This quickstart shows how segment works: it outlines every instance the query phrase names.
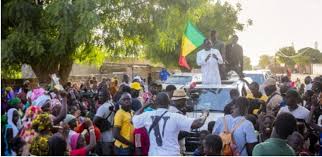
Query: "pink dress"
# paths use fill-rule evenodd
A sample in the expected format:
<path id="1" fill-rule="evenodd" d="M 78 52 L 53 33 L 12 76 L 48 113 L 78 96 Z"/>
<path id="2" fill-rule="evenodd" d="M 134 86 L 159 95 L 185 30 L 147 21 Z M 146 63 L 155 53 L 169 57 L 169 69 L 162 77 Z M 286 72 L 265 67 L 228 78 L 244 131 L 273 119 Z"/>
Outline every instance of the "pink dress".
<path id="1" fill-rule="evenodd" d="M 140 155 L 144 156 L 148 156 L 149 148 L 150 144 L 149 141 L 149 137 L 147 131 L 145 127 L 142 128 L 136 129 L 135 128 L 134 133 L 135 147 L 139 148 L 140 146 L 141 148 L 142 154 Z M 137 153 L 136 151 L 134 155 L 137 155 Z"/>

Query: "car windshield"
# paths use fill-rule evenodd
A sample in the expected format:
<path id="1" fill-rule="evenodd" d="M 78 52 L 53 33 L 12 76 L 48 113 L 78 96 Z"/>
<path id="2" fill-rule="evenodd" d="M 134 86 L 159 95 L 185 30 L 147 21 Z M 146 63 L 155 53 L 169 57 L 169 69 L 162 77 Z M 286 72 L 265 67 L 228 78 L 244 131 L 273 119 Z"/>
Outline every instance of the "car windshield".
<path id="1" fill-rule="evenodd" d="M 229 88 L 214 88 L 210 89 L 197 89 L 192 92 L 200 96 L 195 100 L 196 104 L 194 107 L 194 110 L 203 110 L 224 111 L 225 106 L 229 103 L 231 102 L 230 94 L 229 94 L 231 89 Z"/>
<path id="2" fill-rule="evenodd" d="M 264 81 L 264 76 L 260 74 L 245 74 L 246 77 L 250 77 L 254 82 L 256 82 L 261 85 L 262 84 L 263 84 L 265 80 Z"/>
<path id="3" fill-rule="evenodd" d="M 174 84 L 185 85 L 190 82 L 191 82 L 192 78 L 192 76 L 172 76 L 168 78 L 165 83 L 168 84 Z"/>

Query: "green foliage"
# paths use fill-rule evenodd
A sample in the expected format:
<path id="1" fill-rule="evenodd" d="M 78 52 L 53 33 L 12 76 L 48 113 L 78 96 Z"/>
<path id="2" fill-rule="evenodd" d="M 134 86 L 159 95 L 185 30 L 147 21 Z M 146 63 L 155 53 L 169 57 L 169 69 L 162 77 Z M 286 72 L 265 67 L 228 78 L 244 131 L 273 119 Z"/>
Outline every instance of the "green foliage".
<path id="1" fill-rule="evenodd" d="M 98 1 L 79 0 L 75 1 L 42 1 L 42 3 L 35 3 L 39 1 L 20 0 L 2 1 L 2 7 L 4 15 L 2 22 L 6 23 L 1 30 L 5 33 L 1 36 L 2 48 L 2 67 L 7 71 L 10 65 L 30 64 L 38 77 L 43 76 L 47 77 L 49 73 L 57 73 L 65 78 L 68 76 L 73 60 L 84 60 L 94 62 L 98 61 L 102 63 L 102 57 L 97 58 L 92 56 L 101 55 L 95 45 L 99 43 L 94 32 L 98 27 L 100 23 L 100 17 L 97 11 Z"/>
<path id="2" fill-rule="evenodd" d="M 19 66 L 23 64 L 29 64 L 40 79 L 44 79 L 50 73 L 58 73 L 63 79 L 67 77 L 74 62 L 79 63 L 87 63 L 94 64 L 98 66 L 102 64 L 106 58 L 111 58 L 117 60 L 126 57 L 135 57 L 140 58 L 145 57 L 157 63 L 163 63 L 169 67 L 178 67 L 177 63 L 179 54 L 182 35 L 187 21 L 190 20 L 207 36 L 209 30 L 216 29 L 219 34 L 220 39 L 225 41 L 237 30 L 243 30 L 244 25 L 238 22 L 238 14 L 241 9 L 240 5 L 233 6 L 228 3 L 212 3 L 207 0 L 91 0 L 63 1 L 56 0 L 48 1 L 14 0 L 5 0 L 1 1 L 2 7 L 1 61 L 2 61 L 3 72 L 10 71 L 10 66 Z M 188 57 L 189 63 L 195 63 L 194 53 Z M 253 23 L 249 19 L 248 24 Z"/>
<path id="3" fill-rule="evenodd" d="M 186 6 L 182 4 L 173 6 L 170 10 L 162 15 L 168 18 L 167 20 L 159 20 L 159 25 L 154 25 L 155 29 L 164 31 L 159 32 L 157 30 L 156 34 L 151 34 L 151 39 L 147 41 L 145 46 L 146 50 L 146 57 L 151 60 L 155 62 L 159 62 L 163 63 L 166 67 L 178 67 L 178 60 L 180 52 L 182 35 L 183 35 L 185 26 L 188 20 L 191 20 L 204 35 L 208 37 L 210 31 L 215 30 L 218 32 L 219 38 L 224 41 L 227 41 L 231 35 L 235 34 L 236 30 L 242 31 L 246 25 L 240 23 L 237 16 L 241 9 L 240 5 L 234 6 L 226 2 L 225 4 L 217 3 L 213 4 L 208 1 L 200 0 L 189 0 L 184 3 L 187 4 L 191 4 Z M 187 56 L 187 61 L 191 67 L 197 67 L 195 59 L 197 49 L 195 51 Z M 164 29 L 162 25 L 167 25 Z M 252 23 L 251 19 L 248 24 Z M 182 10 L 183 7 L 186 10 Z"/>
<path id="4" fill-rule="evenodd" d="M 243 57 L 243 70 L 252 70 L 251 60 L 250 57 L 244 56 Z"/>
<path id="5" fill-rule="evenodd" d="M 283 47 L 285 48 L 281 48 L 277 51 L 279 52 L 276 52 L 276 56 L 278 56 L 277 59 L 280 63 L 284 63 L 287 67 L 289 67 L 293 68 L 295 64 L 294 60 L 290 57 L 288 56 L 294 56 L 296 53 L 295 49 L 293 48 L 295 47 Z"/>
<path id="6" fill-rule="evenodd" d="M 22 77 L 21 66 L 19 65 L 13 64 L 15 65 L 9 65 L 5 68 L 2 68 L 1 71 L 1 79 L 21 79 Z"/>
<path id="7" fill-rule="evenodd" d="M 272 56 L 265 55 L 261 55 L 260 57 L 258 66 L 263 69 L 267 68 L 271 63 L 272 65 L 274 61 L 274 57 Z"/>
<path id="8" fill-rule="evenodd" d="M 298 50 L 298 51 L 297 55 L 298 53 L 299 55 L 293 58 L 293 59 L 296 64 L 303 65 L 307 65 L 312 63 L 315 64 L 322 63 L 322 54 L 319 50 L 308 47 Z"/>

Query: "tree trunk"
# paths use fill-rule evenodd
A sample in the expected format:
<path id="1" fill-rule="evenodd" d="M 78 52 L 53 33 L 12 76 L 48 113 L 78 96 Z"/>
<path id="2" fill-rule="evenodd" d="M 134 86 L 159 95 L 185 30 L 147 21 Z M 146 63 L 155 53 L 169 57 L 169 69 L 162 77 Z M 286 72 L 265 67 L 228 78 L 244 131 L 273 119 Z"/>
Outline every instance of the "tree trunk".
<path id="1" fill-rule="evenodd" d="M 63 84 L 67 83 L 69 75 L 72 69 L 73 62 L 72 58 L 67 58 L 61 62 L 59 68 L 58 74 L 60 78 L 60 83 Z"/>
<path id="2" fill-rule="evenodd" d="M 40 63 L 41 64 L 37 63 L 39 64 L 32 64 L 31 66 L 40 84 L 46 83 L 50 83 L 51 81 L 50 74 L 56 73 L 57 71 L 58 64 L 54 65 L 48 66 L 50 65 L 44 66 L 44 65 Z"/>
<path id="3" fill-rule="evenodd" d="M 72 68 L 73 62 L 72 58 L 70 57 L 62 57 L 59 59 L 55 59 L 58 61 L 54 61 L 50 63 L 43 61 L 41 63 L 31 64 L 31 66 L 38 79 L 39 83 L 50 83 L 51 81 L 50 75 L 52 74 L 56 74 L 60 79 L 60 83 L 64 85 L 67 81 Z"/>

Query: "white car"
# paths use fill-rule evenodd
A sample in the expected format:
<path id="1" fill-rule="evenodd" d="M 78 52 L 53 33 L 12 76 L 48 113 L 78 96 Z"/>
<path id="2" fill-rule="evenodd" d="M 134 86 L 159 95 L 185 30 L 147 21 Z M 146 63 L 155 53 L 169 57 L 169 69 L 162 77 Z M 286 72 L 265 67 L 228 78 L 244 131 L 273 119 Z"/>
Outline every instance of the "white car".
<path id="1" fill-rule="evenodd" d="M 193 112 L 188 112 L 187 115 L 188 117 L 195 118 L 199 117 L 202 113 L 203 110 L 209 110 L 210 112 L 209 116 L 204 126 L 200 128 L 202 130 L 207 129 L 207 125 L 209 121 L 216 121 L 219 117 L 223 117 L 224 113 L 223 112 L 226 105 L 231 102 L 230 93 L 231 89 L 237 89 L 239 92 L 240 96 L 246 96 L 246 92 L 249 90 L 247 84 L 244 82 L 239 80 L 235 81 L 230 81 L 226 80 L 228 81 L 223 81 L 223 85 L 205 85 L 201 84 L 196 86 L 195 88 L 187 90 L 186 88 L 186 91 L 190 91 L 188 93 L 189 97 L 193 100 Z M 192 96 L 194 95 L 198 97 L 196 97 Z"/>
<path id="2" fill-rule="evenodd" d="M 176 87 L 177 89 L 181 89 L 186 86 L 189 86 L 194 83 L 199 84 L 201 84 L 202 80 L 202 74 L 200 73 L 176 73 L 171 76 L 163 83 L 162 84 L 162 89 L 166 89 L 166 86 L 171 85 L 177 86 Z"/>
<path id="3" fill-rule="evenodd" d="M 208 123 L 212 121 L 216 121 L 220 118 L 224 116 L 224 109 L 226 105 L 232 101 L 230 95 L 230 91 L 236 88 L 241 96 L 245 96 L 248 89 L 247 83 L 240 80 L 223 80 L 221 85 L 210 85 L 198 84 L 194 89 L 189 89 L 189 87 L 185 87 L 189 97 L 189 104 L 190 108 L 187 113 L 186 112 L 187 117 L 194 118 L 199 118 L 204 110 L 209 110 L 209 115 L 205 123 L 200 129 L 192 130 L 186 138 L 186 142 L 187 152 L 190 153 L 194 151 L 200 144 L 199 131 L 203 130 L 207 130 L 208 126 Z M 247 77 L 246 81 L 251 84 L 251 79 Z"/>
<path id="4" fill-rule="evenodd" d="M 268 70 L 257 70 L 253 71 L 243 71 L 243 72 L 245 76 L 246 77 L 250 77 L 253 81 L 259 83 L 257 84 L 262 85 L 267 79 L 272 77 L 272 73 Z"/>
<path id="5" fill-rule="evenodd" d="M 250 78 L 255 82 L 257 82 L 260 86 L 259 90 L 262 94 L 266 94 L 265 93 L 263 86 L 264 82 L 268 79 L 272 77 L 273 77 L 273 75 L 270 70 L 256 70 L 254 71 L 245 71 L 243 72 L 245 76 L 245 77 L 249 77 Z"/>

